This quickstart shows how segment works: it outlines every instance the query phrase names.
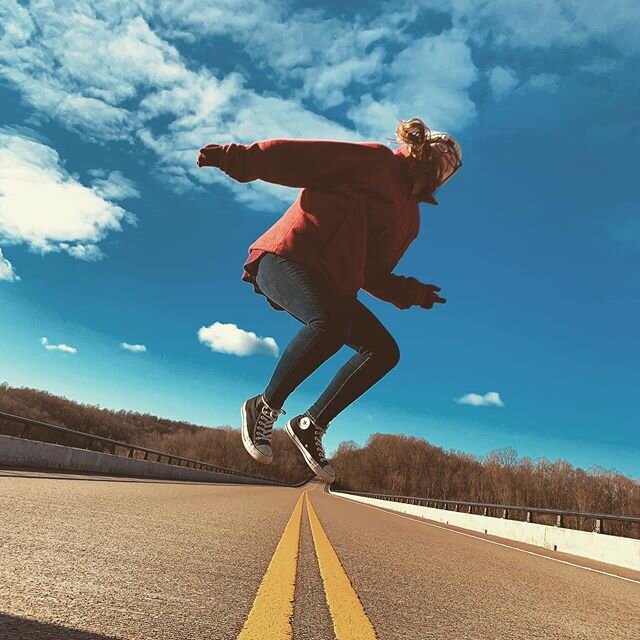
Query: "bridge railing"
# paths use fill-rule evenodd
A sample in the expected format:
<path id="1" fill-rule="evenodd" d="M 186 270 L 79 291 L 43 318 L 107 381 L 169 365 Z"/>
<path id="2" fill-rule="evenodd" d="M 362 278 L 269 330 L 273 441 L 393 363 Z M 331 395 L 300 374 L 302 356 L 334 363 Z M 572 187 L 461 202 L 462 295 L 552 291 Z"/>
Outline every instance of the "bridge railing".
<path id="1" fill-rule="evenodd" d="M 507 519 L 512 517 L 515 512 L 524 516 L 516 519 L 531 523 L 536 522 L 538 516 L 553 517 L 556 527 L 566 527 L 568 519 L 575 518 L 592 523 L 591 530 L 596 533 L 605 533 L 605 522 L 627 523 L 640 531 L 640 516 L 621 515 L 564 510 L 514 505 L 507 505 L 451 500 L 435 499 L 422 497 L 348 491 L 340 489 L 340 493 L 349 494 L 389 501 L 480 515 Z M 637 532 L 633 537 L 638 537 Z M 609 525 L 606 532 L 609 533 Z"/>
<path id="2" fill-rule="evenodd" d="M 162 462 L 168 464 L 247 478 L 251 478 L 275 484 L 284 484 L 265 476 L 239 471 L 229 468 L 171 454 L 92 434 L 7 413 L 0 411 L 0 421 L 4 420 L 19 424 L 23 427 L 11 435 L 27 439 L 38 440 L 43 439 L 35 436 L 38 431 L 46 433 L 49 437 L 46 442 L 71 446 L 82 445 L 86 449 L 155 462 Z"/>

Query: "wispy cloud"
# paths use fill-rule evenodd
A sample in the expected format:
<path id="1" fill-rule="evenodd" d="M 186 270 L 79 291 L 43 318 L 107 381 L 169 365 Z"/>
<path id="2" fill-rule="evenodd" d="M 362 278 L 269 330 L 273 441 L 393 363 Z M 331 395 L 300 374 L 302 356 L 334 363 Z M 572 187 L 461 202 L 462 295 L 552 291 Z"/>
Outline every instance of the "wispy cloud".
<path id="1" fill-rule="evenodd" d="M 550 56 L 541 58 L 536 51 L 546 48 L 576 48 L 599 42 L 626 55 L 638 51 L 640 14 L 621 5 L 600 12 L 595 0 L 543 0 L 536 4 L 499 0 L 489 3 L 476 0 L 419 0 L 406 9 L 388 1 L 374 10 L 361 9 L 351 17 L 332 15 L 325 9 L 300 8 L 290 1 L 248 0 L 241 7 L 233 0 L 138 3 L 99 2 L 99 11 L 90 3 L 60 3 L 53 12 L 46 3 L 23 4 L 7 0 L 0 7 L 0 19 L 5 29 L 0 41 L 0 72 L 4 82 L 15 89 L 41 122 L 52 120 L 101 145 L 115 139 L 143 146 L 139 152 L 155 158 L 154 175 L 178 192 L 224 183 L 247 206 L 269 210 L 292 198 L 288 189 L 258 182 L 240 186 L 213 171 L 199 171 L 195 166 L 196 149 L 209 142 L 246 142 L 275 137 L 308 137 L 353 140 L 382 140 L 393 133 L 396 118 L 421 117 L 432 127 L 459 132 L 476 118 L 473 87 L 486 82 L 497 99 L 514 90 L 555 90 L 560 80 Z M 116 173 L 96 177 L 92 188 L 97 197 L 113 201 L 136 196 L 137 188 Z M 244 61 L 230 72 L 211 54 L 213 41 L 216 51 L 235 50 Z M 321 113 L 340 106 L 351 124 L 348 128 Z M 585 73 L 608 68 L 603 60 L 582 66 Z M 432 9 L 447 17 L 447 26 L 430 22 Z M 97 257 L 97 252 L 77 250 L 82 255 Z M 473 55 L 479 47 L 493 55 Z M 271 85 L 267 96 L 263 89 L 265 79 Z M 199 44 L 206 44 L 206 63 Z M 260 87 L 254 83 L 254 74 L 261 76 Z"/>
<path id="2" fill-rule="evenodd" d="M 538 49 L 585 46 L 591 43 L 605 43 L 624 53 L 632 53 L 640 50 L 637 34 L 640 23 L 640 13 L 638 9 L 632 10 L 628 3 L 607 3 L 606 10 L 602 10 L 602 3 L 597 0 L 541 0 L 535 3 L 517 2 L 510 0 L 494 0 L 487 2 L 480 0 L 421 0 L 422 5 L 450 13 L 453 24 L 468 30 L 470 39 L 498 50 L 507 48 Z"/>
<path id="3" fill-rule="evenodd" d="M 421 117 L 433 129 L 444 129 L 461 130 L 475 118 L 476 108 L 469 95 L 469 89 L 480 75 L 471 55 L 471 49 L 465 40 L 463 32 L 451 30 L 434 36 L 426 36 L 410 42 L 394 57 L 388 67 L 388 74 L 380 84 L 381 88 L 378 94 L 364 94 L 357 103 L 346 112 L 357 128 L 374 138 L 382 139 L 390 134 L 390 129 L 394 128 L 397 118 Z"/>
<path id="4" fill-rule="evenodd" d="M 620 60 L 616 60 L 599 56 L 597 56 L 590 61 L 584 64 L 580 65 L 579 69 L 585 72 L 600 75 L 604 75 L 612 72 L 620 66 Z"/>
<path id="5" fill-rule="evenodd" d="M 137 353 L 142 352 L 148 351 L 145 345 L 137 344 L 130 344 L 123 341 L 120 345 L 121 348 L 128 351 Z"/>
<path id="6" fill-rule="evenodd" d="M 202 326 L 198 332 L 198 338 L 201 343 L 209 347 L 213 351 L 241 356 L 258 355 L 264 355 L 278 357 L 279 349 L 275 340 L 270 337 L 258 337 L 255 333 L 241 329 L 236 324 L 215 322 L 208 327 Z"/>
<path id="7" fill-rule="evenodd" d="M 520 91 L 535 90 L 547 91 L 551 92 L 555 91 L 559 84 L 561 78 L 558 74 L 548 73 L 534 74 L 520 87 Z"/>
<path id="8" fill-rule="evenodd" d="M 216 36 L 226 36 L 243 49 L 254 62 L 272 74 L 277 83 L 282 84 L 283 77 L 295 81 L 294 96 L 296 100 L 311 98 L 322 108 L 337 106 L 348 100 L 347 89 L 352 85 L 368 86 L 383 69 L 386 45 L 399 39 L 399 33 L 391 20 L 367 20 L 359 15 L 347 20 L 329 15 L 322 9 L 299 9 L 286 2 L 274 2 L 270 0 L 254 0 L 240 10 L 236 2 L 223 0 L 205 8 L 200 0 L 184 0 L 179 3 L 160 3 L 155 16 L 164 24 L 164 33 L 175 33 L 176 26 L 185 29 L 191 39 L 209 39 Z"/>
<path id="9" fill-rule="evenodd" d="M 135 112 L 124 105 L 135 98 L 140 87 L 148 86 L 159 88 L 174 84 L 186 70 L 176 49 L 153 33 L 135 5 L 108 6 L 106 2 L 98 13 L 91 6 L 74 3 L 60 3 L 53 12 L 49 6 L 33 4 L 28 9 L 9 0 L 10 9 L 5 15 L 8 37 L 0 40 L 0 60 L 6 64 L 2 75 L 21 92 L 25 100 L 45 117 L 54 119 L 92 139 L 126 139 L 138 124 Z"/>
<path id="10" fill-rule="evenodd" d="M 119 171 L 113 171 L 109 172 L 99 169 L 89 170 L 89 174 L 93 177 L 92 185 L 95 191 L 104 199 L 117 201 L 134 198 L 139 198 L 141 195 L 135 183 L 126 177 Z"/>
<path id="11" fill-rule="evenodd" d="M 501 66 L 497 66 L 490 69 L 488 73 L 489 82 L 491 90 L 495 98 L 499 100 L 507 96 L 518 84 L 518 79 L 517 74 L 512 68 Z"/>
<path id="12" fill-rule="evenodd" d="M 361 141 L 391 134 L 397 118 L 418 115 L 418 105 L 429 104 L 430 114 L 419 114 L 432 119 L 441 114 L 438 126 L 457 121 L 459 127 L 473 109 L 465 88 L 469 85 L 469 68 L 474 71 L 465 44 L 456 37 L 437 36 L 397 57 L 397 65 L 385 64 L 389 46 L 397 47 L 406 36 L 396 28 L 396 20 L 328 18 L 323 10 L 296 10 L 287 4 L 253 0 L 249 7 L 222 1 L 213 6 L 194 2 L 156 4 L 133 9 L 125 5 L 105 5 L 99 14 L 80 4 L 61 5 L 54 14 L 48 8 L 15 4 L 6 14 L 8 39 L 0 41 L 0 62 L 4 62 L 4 77 L 41 118 L 53 119 L 90 140 L 137 139 L 156 156 L 156 175 L 177 191 L 218 182 L 234 190 L 235 194 L 250 206 L 266 210 L 292 198 L 285 187 L 256 183 L 242 189 L 210 171 L 197 171 L 194 153 L 200 145 L 221 140 L 248 142 L 271 137 L 310 137 Z M 181 47 L 182 53 L 166 39 L 179 38 L 193 45 L 199 39 L 210 40 L 214 35 L 229 38 L 250 55 L 275 83 L 275 90 L 266 97 L 262 90 L 251 87 L 250 71 L 214 72 L 187 55 L 197 54 L 197 47 Z M 317 110 L 344 104 L 356 111 L 350 112 L 355 127 L 352 130 L 320 115 Z M 359 95 L 373 84 L 386 87 L 382 95 L 369 95 L 357 105 L 346 91 L 351 85 L 360 85 Z M 415 73 L 431 79 L 427 97 L 415 94 L 416 87 L 428 87 L 429 81 L 415 84 Z M 461 55 L 466 69 L 456 69 Z M 103 195 L 114 195 L 99 187 Z"/>
<path id="13" fill-rule="evenodd" d="M 19 276 L 15 272 L 11 263 L 3 254 L 1 247 L 0 250 L 0 281 L 2 280 L 11 282 L 15 282 L 20 280 Z"/>
<path id="14" fill-rule="evenodd" d="M 61 159 L 54 149 L 42 143 L 6 129 L 0 129 L 0 234 L 6 243 L 25 243 L 31 250 L 43 253 L 63 251 L 76 258 L 84 260 L 95 260 L 102 257 L 102 253 L 97 245 L 109 232 L 121 230 L 124 222 L 135 224 L 135 217 L 124 209 L 101 195 L 97 189 L 85 186 L 65 169 Z M 117 174 L 111 189 L 123 191 L 123 177 Z M 105 192 L 111 183 L 108 176 L 102 180 Z"/>
<path id="15" fill-rule="evenodd" d="M 499 393 L 494 391 L 495 392 L 489 392 L 483 395 L 475 393 L 468 393 L 459 398 L 454 399 L 458 404 L 462 404 L 474 406 L 489 406 L 504 407 L 504 404 L 500 397 Z"/>
<path id="16" fill-rule="evenodd" d="M 40 342 L 46 350 L 53 351 L 61 351 L 67 353 L 73 354 L 77 353 L 77 349 L 62 343 L 57 345 L 49 344 L 47 337 L 41 337 Z"/>

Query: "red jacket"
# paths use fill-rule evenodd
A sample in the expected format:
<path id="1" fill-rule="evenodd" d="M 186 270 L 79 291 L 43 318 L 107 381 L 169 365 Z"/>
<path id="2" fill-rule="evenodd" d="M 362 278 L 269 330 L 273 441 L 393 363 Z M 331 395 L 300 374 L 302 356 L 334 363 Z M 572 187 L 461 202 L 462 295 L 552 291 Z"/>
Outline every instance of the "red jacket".
<path id="1" fill-rule="evenodd" d="M 325 281 L 337 295 L 354 296 L 362 288 L 378 298 L 390 302 L 402 310 L 422 302 L 426 286 L 415 278 L 391 273 L 419 231 L 420 218 L 418 201 L 437 203 L 431 194 L 411 195 L 413 180 L 408 170 L 407 148 L 403 146 L 394 152 L 381 143 L 354 143 L 337 141 L 273 139 L 255 142 L 249 146 L 235 143 L 205 146 L 206 160 L 203 164 L 217 167 L 239 182 L 249 182 L 257 179 L 301 189 L 294 203 L 269 229 L 249 246 L 249 256 L 243 266 L 242 280 L 253 284 L 254 292 L 262 294 L 254 278 L 259 258 L 266 252 L 272 252 L 302 264 Z M 282 309 L 270 300 L 271 307 Z"/>

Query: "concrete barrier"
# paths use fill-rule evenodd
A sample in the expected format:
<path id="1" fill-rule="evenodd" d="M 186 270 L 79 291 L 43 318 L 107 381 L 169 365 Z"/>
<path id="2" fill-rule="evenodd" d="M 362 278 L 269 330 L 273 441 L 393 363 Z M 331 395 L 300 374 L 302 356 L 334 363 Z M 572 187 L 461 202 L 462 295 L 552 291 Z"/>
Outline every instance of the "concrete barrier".
<path id="1" fill-rule="evenodd" d="M 640 540 L 545 525 L 458 512 L 422 506 L 400 503 L 379 499 L 342 493 L 330 490 L 331 494 L 351 500 L 466 529 L 542 547 L 549 550 L 567 553 L 618 566 L 640 571 Z"/>
<path id="2" fill-rule="evenodd" d="M 249 478 L 237 475 L 214 472 L 131 458 L 9 436 L 0 435 L 0 467 L 15 467 L 80 472 L 84 472 L 163 479 L 209 482 L 253 484 L 277 484 L 264 480 Z"/>

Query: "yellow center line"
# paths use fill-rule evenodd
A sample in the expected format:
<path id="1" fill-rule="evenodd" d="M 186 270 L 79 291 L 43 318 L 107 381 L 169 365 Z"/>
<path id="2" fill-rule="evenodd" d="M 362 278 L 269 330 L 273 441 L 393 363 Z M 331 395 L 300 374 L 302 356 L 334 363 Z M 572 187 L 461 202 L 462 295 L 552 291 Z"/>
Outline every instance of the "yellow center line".
<path id="1" fill-rule="evenodd" d="M 309 496 L 305 493 L 305 498 L 310 525 L 326 596 L 327 602 L 332 619 L 337 640 L 376 640 L 375 632 L 353 587 L 315 512 Z"/>
<path id="2" fill-rule="evenodd" d="M 303 499 L 307 492 L 305 490 L 300 496 L 279 542 L 259 588 L 251 610 L 237 640 L 290 640 L 293 634 L 291 623 L 295 590 L 297 566 Z"/>

